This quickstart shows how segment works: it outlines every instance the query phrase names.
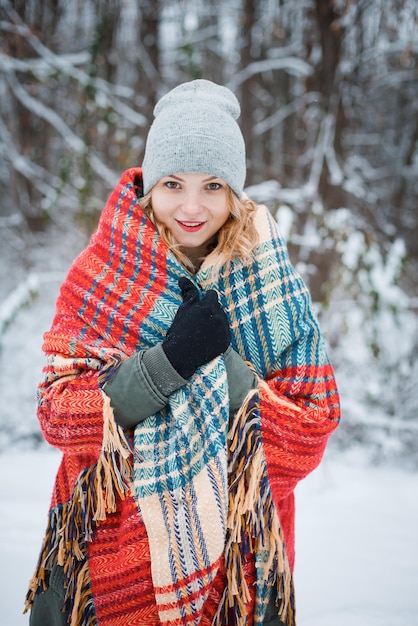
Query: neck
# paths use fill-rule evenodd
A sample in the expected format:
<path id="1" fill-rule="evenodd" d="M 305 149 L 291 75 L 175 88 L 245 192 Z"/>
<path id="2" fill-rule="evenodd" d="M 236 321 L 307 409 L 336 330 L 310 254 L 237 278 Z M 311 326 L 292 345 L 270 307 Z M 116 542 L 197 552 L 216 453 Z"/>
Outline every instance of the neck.
<path id="1" fill-rule="evenodd" d="M 198 271 L 203 261 L 210 252 L 216 247 L 217 241 L 217 237 L 216 235 L 200 246 L 191 248 L 183 248 L 183 252 L 188 258 L 191 262 L 196 273 Z"/>
<path id="2" fill-rule="evenodd" d="M 206 245 L 198 248 L 183 248 L 183 252 L 188 258 L 192 264 L 194 269 L 194 272 L 197 273 L 204 259 L 207 255 L 208 251 Z"/>

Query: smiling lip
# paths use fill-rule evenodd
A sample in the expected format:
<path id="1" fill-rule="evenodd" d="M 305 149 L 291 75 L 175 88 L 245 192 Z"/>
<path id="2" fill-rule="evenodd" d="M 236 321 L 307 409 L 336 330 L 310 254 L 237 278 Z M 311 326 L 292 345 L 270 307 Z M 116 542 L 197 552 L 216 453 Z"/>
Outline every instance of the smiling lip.
<path id="1" fill-rule="evenodd" d="M 198 231 L 204 226 L 205 222 L 189 221 L 181 221 L 177 220 L 178 225 L 184 230 L 187 232 L 196 232 Z"/>

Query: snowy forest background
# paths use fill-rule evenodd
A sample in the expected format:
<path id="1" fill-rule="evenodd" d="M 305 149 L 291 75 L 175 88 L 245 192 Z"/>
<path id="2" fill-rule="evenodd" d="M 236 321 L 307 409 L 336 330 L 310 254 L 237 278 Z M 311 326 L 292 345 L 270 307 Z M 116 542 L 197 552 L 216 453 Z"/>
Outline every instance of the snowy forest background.
<path id="1" fill-rule="evenodd" d="M 54 297 L 71 261 L 86 243 L 108 194 L 124 169 L 141 163 L 145 138 L 156 100 L 179 82 L 202 77 L 230 86 L 242 103 L 241 125 L 248 151 L 247 194 L 269 206 L 288 241 L 291 258 L 310 286 L 337 375 L 343 402 L 343 420 L 331 444 L 342 449 L 362 445 L 372 462 L 393 461 L 418 469 L 418 175 L 418 1 L 409 0 L 0 0 L 0 360 L 0 445 L 41 446 L 33 399 L 42 364 L 41 335 L 52 317 Z M 29 348 L 27 336 L 38 333 L 35 348 Z M 18 367 L 6 368 L 4 355 L 18 363 Z M 21 399 L 16 417 L 16 393 Z"/>

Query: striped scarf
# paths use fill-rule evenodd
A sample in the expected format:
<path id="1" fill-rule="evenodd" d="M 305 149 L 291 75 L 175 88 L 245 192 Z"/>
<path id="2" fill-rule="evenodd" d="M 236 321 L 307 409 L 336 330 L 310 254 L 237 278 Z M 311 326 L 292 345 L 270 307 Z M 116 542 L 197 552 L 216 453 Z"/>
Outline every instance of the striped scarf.
<path id="1" fill-rule="evenodd" d="M 47 405 L 49 390 L 59 383 L 75 381 L 85 392 L 82 397 L 92 415 L 100 412 L 104 424 L 101 450 L 97 460 L 84 468 L 67 499 L 51 510 L 49 529 L 27 599 L 28 608 L 54 561 L 65 567 L 67 588 L 66 605 L 74 626 L 97 624 L 88 570 L 87 544 L 94 538 L 94 529 L 117 509 L 117 500 L 133 494 L 147 531 L 156 601 L 161 624 L 198 624 L 220 564 L 224 561 L 228 582 L 213 623 L 246 625 L 250 589 L 243 571 L 248 554 L 255 560 L 255 624 L 262 624 L 266 606 L 273 595 L 282 621 L 289 626 L 294 624 L 293 582 L 270 482 L 275 477 L 267 467 L 260 426 L 264 413 L 290 415 L 296 426 L 298 413 L 313 408 L 331 392 L 321 382 L 319 395 L 299 392 L 304 385 L 316 390 L 317 381 L 330 376 L 330 368 L 306 287 L 289 262 L 287 252 L 268 210 L 260 206 L 255 220 L 260 239 L 251 264 L 235 260 L 227 269 L 214 270 L 214 253 L 208 256 L 193 280 L 203 292 L 214 287 L 230 321 L 233 348 L 252 366 L 259 379 L 259 388 L 248 396 L 230 425 L 227 376 L 222 355 L 197 370 L 188 383 L 171 395 L 166 408 L 137 425 L 132 442 L 116 423 L 105 390 L 106 381 L 122 359 L 162 341 L 182 300 L 177 280 L 186 273 L 142 211 L 135 190 L 140 180 L 140 169 L 125 171 L 102 213 L 99 225 L 86 250 L 77 258 L 61 288 L 54 324 L 45 337 L 44 349 L 48 357 L 44 380 L 39 389 L 39 407 Z M 274 385 L 283 380 L 283 372 L 292 372 L 289 395 L 299 396 L 296 402 L 274 392 Z"/>

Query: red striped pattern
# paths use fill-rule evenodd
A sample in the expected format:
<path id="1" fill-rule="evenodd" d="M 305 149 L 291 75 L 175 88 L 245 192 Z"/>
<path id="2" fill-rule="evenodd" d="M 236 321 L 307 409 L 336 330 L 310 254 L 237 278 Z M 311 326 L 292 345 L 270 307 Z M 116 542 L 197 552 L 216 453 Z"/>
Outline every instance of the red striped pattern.
<path id="1" fill-rule="evenodd" d="M 298 382 L 299 389 L 295 389 L 295 380 L 300 380 L 300 368 L 289 368 L 272 376 L 267 383 L 270 394 L 265 387 L 261 389 L 260 404 L 264 449 L 266 457 L 272 494 L 279 512 L 287 547 L 288 558 L 292 568 L 294 563 L 294 501 L 293 492 L 298 482 L 305 477 L 318 466 L 323 456 L 329 437 L 338 425 L 339 415 L 339 398 L 332 367 L 328 364 L 321 366 L 317 365 L 303 368 L 303 384 Z M 292 403 L 283 404 L 282 400 L 291 399 Z"/>
<path id="2" fill-rule="evenodd" d="M 104 626 L 117 626 L 128 623 L 140 626 L 159 624 L 152 581 L 149 550 L 145 527 L 140 517 L 134 500 L 130 497 L 119 505 L 118 511 L 102 522 L 96 530 L 93 541 L 88 543 L 88 551 L 92 590 L 95 603 L 96 614 L 100 624 Z"/>
<path id="3" fill-rule="evenodd" d="M 100 626 L 157 626 L 161 624 L 158 616 L 151 576 L 149 547 L 145 528 L 133 499 L 129 497 L 119 504 L 117 512 L 108 518 L 96 529 L 93 541 L 88 544 L 89 565 L 96 612 Z M 201 626 L 211 626 L 221 600 L 225 585 L 225 573 L 222 564 L 213 583 L 200 620 Z M 245 566 L 246 575 L 249 581 L 254 580 L 254 559 L 249 558 Z M 254 606 L 255 598 L 254 586 L 250 586 L 252 594 L 248 607 L 250 612 L 248 626 L 252 626 L 253 620 L 251 608 Z"/>

